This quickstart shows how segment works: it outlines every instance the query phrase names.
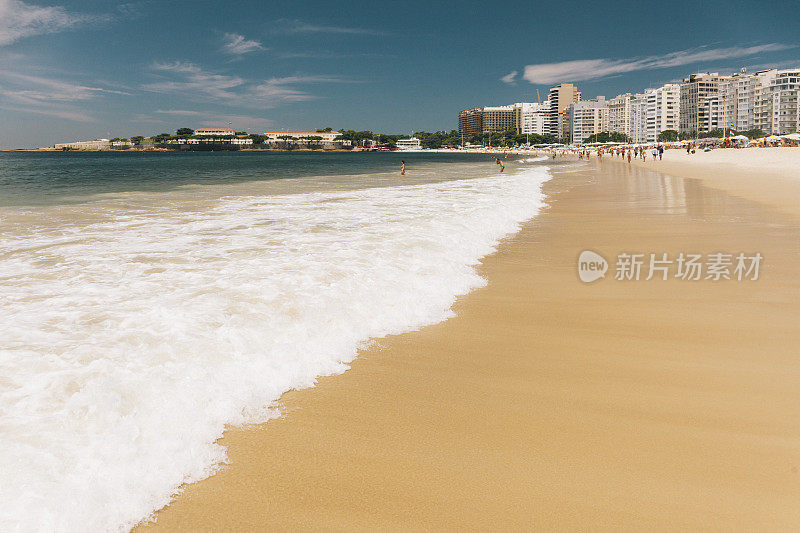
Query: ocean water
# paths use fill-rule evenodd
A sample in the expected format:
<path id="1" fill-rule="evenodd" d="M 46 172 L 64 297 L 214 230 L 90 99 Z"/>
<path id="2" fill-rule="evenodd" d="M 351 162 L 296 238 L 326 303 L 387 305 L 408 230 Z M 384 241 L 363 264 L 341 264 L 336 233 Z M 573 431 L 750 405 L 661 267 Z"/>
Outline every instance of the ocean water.
<path id="1" fill-rule="evenodd" d="M 225 450 L 215 443 L 226 426 L 264 421 L 279 414 L 275 402 L 285 390 L 313 386 L 319 376 L 341 373 L 369 341 L 449 319 L 455 298 L 485 284 L 474 267 L 545 205 L 541 185 L 550 177 L 540 158 L 508 160 L 503 175 L 487 156 L 410 154 L 216 154 L 0 153 L 0 503 L 0 531 L 125 531 L 170 501 L 182 483 L 204 479 L 226 462 Z M 398 173 L 401 158 L 409 168 L 404 179 Z"/>

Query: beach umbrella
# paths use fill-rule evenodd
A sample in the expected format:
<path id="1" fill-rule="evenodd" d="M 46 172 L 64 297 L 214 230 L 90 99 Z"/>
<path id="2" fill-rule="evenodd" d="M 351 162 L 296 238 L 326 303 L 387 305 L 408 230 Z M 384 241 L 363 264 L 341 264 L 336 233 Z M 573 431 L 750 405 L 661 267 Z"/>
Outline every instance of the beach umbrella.
<path id="1" fill-rule="evenodd" d="M 800 141 L 800 133 L 792 133 L 790 134 L 784 135 L 781 137 L 788 139 L 796 141 Z"/>

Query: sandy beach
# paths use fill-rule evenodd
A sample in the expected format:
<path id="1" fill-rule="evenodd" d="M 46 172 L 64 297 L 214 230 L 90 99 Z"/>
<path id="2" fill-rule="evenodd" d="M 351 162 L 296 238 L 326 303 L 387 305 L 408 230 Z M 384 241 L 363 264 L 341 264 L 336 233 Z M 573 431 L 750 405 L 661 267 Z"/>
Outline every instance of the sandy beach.
<path id="1" fill-rule="evenodd" d="M 663 160 L 654 161 L 649 156 L 647 161 L 635 160 L 633 164 L 642 168 L 654 169 L 675 176 L 701 179 L 706 186 L 721 189 L 735 195 L 771 205 L 786 214 L 797 215 L 800 196 L 800 148 L 769 148 L 713 150 L 709 152 L 700 151 L 690 156 L 683 149 L 665 150 Z"/>
<path id="2" fill-rule="evenodd" d="M 795 221 L 800 212 L 796 151 L 777 169 L 765 169 L 762 150 L 697 153 L 689 164 L 677 149 L 660 162 L 629 165 L 620 161 L 554 162 L 554 179 L 545 185 L 549 207 L 481 263 L 489 285 L 458 300 L 457 317 L 417 332 L 382 339 L 361 354 L 345 374 L 321 379 L 316 387 L 285 394 L 280 401 L 285 415 L 258 427 L 228 430 L 222 440 L 231 462 L 216 475 L 189 487 L 140 531 L 389 530 L 796 530 L 800 521 L 800 366 L 796 352 L 800 334 L 796 319 L 800 310 L 800 228 Z M 614 280 L 614 261 L 620 253 L 761 253 L 764 258 L 758 281 Z M 611 264 L 605 279 L 586 285 L 577 278 L 576 259 L 586 249 L 602 254 Z M 720 158 L 745 157 L 754 164 L 732 172 Z"/>

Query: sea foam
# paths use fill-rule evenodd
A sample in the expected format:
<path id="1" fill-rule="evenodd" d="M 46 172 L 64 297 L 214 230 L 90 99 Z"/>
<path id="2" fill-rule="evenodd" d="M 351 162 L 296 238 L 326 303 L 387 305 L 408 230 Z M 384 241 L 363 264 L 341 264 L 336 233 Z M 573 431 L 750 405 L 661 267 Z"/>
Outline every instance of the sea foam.
<path id="1" fill-rule="evenodd" d="M 277 415 L 275 401 L 287 390 L 311 386 L 319 376 L 341 373 L 370 339 L 409 331 L 450 318 L 455 298 L 485 284 L 475 268 L 479 261 L 544 206 L 541 186 L 548 176 L 543 166 L 493 177 L 351 191 L 252 197 L 225 197 L 178 208 L 166 202 L 158 207 L 132 209 L 123 205 L 86 204 L 82 209 L 95 211 L 80 222 L 48 221 L 1 235 L 0 264 L 0 502 L 0 531 L 124 531 L 169 502 L 182 483 L 197 481 L 212 474 L 226 460 L 225 449 L 215 443 L 227 425 L 263 421 Z"/>

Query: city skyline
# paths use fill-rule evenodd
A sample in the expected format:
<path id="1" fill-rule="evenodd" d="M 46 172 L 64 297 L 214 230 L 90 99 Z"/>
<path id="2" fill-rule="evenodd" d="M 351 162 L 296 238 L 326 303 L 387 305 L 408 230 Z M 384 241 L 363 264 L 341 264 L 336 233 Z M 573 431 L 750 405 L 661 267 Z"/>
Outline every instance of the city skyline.
<path id="1" fill-rule="evenodd" d="M 0 114 L 10 127 L 0 133 L 0 149 L 51 145 L 60 141 L 107 136 L 147 135 L 180 127 L 224 126 L 250 131 L 309 130 L 326 126 L 403 133 L 419 130 L 456 129 L 455 112 L 469 107 L 546 99 L 548 88 L 561 82 L 576 83 L 586 99 L 656 88 L 695 72 L 733 73 L 742 68 L 799 67 L 797 0 L 753 4 L 710 3 L 694 8 L 643 3 L 621 3 L 610 9 L 577 4 L 566 6 L 511 5 L 500 12 L 469 2 L 458 9 L 411 2 L 408 9 L 376 12 L 371 4 L 340 6 L 312 3 L 299 6 L 239 2 L 221 17 L 219 5 L 207 2 L 165 5 L 147 1 L 119 4 L 86 0 L 54 4 L 0 0 Z M 649 14 L 674 18 L 673 27 L 660 28 Z M 701 19 L 712 15 L 719 23 L 707 28 Z"/>

